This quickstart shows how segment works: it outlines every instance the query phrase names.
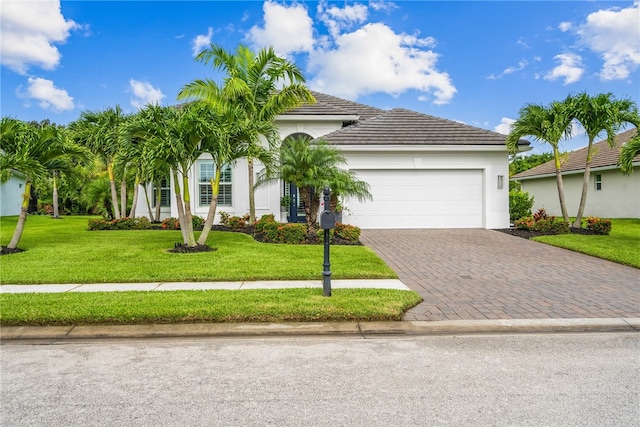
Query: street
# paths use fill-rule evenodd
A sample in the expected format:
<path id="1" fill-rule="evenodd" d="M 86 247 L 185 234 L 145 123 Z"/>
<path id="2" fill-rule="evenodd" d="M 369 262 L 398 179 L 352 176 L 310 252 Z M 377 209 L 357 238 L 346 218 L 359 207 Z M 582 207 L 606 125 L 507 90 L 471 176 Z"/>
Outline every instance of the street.
<path id="1" fill-rule="evenodd" d="M 369 340 L 357 337 L 225 338 L 67 341 L 56 344 L 5 343 L 1 347 L 1 426 L 424 426 L 454 425 L 459 426 L 515 425 L 520 426 L 640 426 L 640 333 L 591 333 L 587 334 L 543 334 L 443 336 L 379 336 Z"/>

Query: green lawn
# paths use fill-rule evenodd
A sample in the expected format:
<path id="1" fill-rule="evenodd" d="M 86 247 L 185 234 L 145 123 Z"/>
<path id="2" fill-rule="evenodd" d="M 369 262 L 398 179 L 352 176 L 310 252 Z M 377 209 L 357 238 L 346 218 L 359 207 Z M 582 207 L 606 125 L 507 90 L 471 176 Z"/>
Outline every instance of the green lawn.
<path id="1" fill-rule="evenodd" d="M 3 326 L 18 325 L 68 325 L 224 322 L 326 321 L 401 321 L 404 311 L 422 301 L 417 293 L 409 291 L 374 289 L 335 289 L 330 298 L 324 297 L 320 289 L 298 289 L 245 290 L 237 291 L 177 291 L 155 292 L 115 292 L 40 294 L 0 294 L 1 307 L 0 322 Z"/>
<path id="2" fill-rule="evenodd" d="M 58 221 L 46 216 L 29 216 L 19 247 L 26 252 L 1 256 L 0 283 L 9 284 L 83 283 L 182 281 L 302 280 L 322 278 L 323 245 L 286 245 L 259 243 L 247 234 L 226 232 L 211 232 L 208 245 L 218 249 L 214 252 L 191 254 L 174 254 L 166 251 L 182 240 L 180 231 L 156 230 L 126 231 L 87 231 L 88 217 L 64 217 Z M 335 246 L 331 247 L 331 269 L 333 279 L 380 278 L 397 278 L 396 274 L 369 248 L 362 246 Z M 0 243 L 7 245 L 18 217 L 2 217 L 0 221 Z"/>
<path id="3" fill-rule="evenodd" d="M 534 238 L 533 240 L 594 256 L 637 268 L 640 268 L 640 219 L 612 219 L 612 229 L 609 235 L 585 235 L 571 234 L 548 236 L 542 236 Z"/>

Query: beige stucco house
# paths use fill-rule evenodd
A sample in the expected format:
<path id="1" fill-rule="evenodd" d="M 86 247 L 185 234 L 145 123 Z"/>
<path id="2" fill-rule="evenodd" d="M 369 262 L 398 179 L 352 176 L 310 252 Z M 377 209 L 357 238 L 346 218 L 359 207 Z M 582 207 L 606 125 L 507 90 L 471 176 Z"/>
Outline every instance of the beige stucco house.
<path id="1" fill-rule="evenodd" d="M 592 159 L 590 179 L 584 216 L 597 216 L 607 218 L 640 218 L 640 155 L 634 158 L 634 172 L 629 175 L 622 174 L 617 166 L 621 146 L 638 133 L 635 128 L 615 136 L 616 145 L 612 149 L 605 140 L 594 144 L 596 152 Z M 534 198 L 533 211 L 543 208 L 550 214 L 561 216 L 555 173 L 554 161 L 551 161 L 513 176 L 512 179 L 520 182 L 524 191 Z M 573 216 L 577 213 L 581 194 L 587 147 L 569 153 L 562 167 L 562 174 L 568 213 Z"/>

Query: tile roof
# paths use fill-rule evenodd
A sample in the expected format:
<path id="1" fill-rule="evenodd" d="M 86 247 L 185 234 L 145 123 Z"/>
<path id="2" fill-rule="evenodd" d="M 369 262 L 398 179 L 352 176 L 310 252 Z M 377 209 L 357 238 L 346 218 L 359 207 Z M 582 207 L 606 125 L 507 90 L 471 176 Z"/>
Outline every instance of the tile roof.
<path id="1" fill-rule="evenodd" d="M 637 132 L 636 128 L 628 130 L 615 136 L 615 147 L 611 148 L 605 139 L 594 144 L 596 151 L 592 159 L 591 168 L 609 167 L 617 165 L 621 146 L 632 138 Z M 583 171 L 585 166 L 587 151 L 587 146 L 581 149 L 567 153 L 568 157 L 561 168 L 562 172 L 579 171 Z M 555 174 L 555 162 L 552 160 L 515 175 L 511 178 L 525 178 L 546 175 Z M 634 158 L 634 162 L 640 161 L 640 154 Z"/>
<path id="2" fill-rule="evenodd" d="M 339 145 L 505 145 L 506 136 L 498 133 L 474 127 L 457 122 L 399 108 L 381 112 L 382 113 L 365 121 L 341 129 L 328 134 L 321 138 L 332 144 Z M 519 145 L 529 145 L 527 141 L 521 140 Z"/>
<path id="3" fill-rule="evenodd" d="M 284 116 L 291 115 L 355 115 L 359 116 L 359 120 L 363 121 L 375 116 L 379 115 L 385 111 L 381 109 L 351 101 L 314 91 L 311 91 L 317 102 L 310 105 L 307 104 L 283 114 Z"/>

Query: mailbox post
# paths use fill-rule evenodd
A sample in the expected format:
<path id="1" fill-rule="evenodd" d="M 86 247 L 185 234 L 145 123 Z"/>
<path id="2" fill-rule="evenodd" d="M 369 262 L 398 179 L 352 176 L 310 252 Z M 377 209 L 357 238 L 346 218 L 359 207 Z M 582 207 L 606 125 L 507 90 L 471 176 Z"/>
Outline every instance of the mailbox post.
<path id="1" fill-rule="evenodd" d="M 324 195 L 324 209 L 320 216 L 320 224 L 324 231 L 324 259 L 322 276 L 323 274 L 323 295 L 328 297 L 331 296 L 331 282 L 330 259 L 330 230 L 335 228 L 335 216 L 333 212 L 331 212 L 329 208 L 330 204 L 330 192 L 329 188 L 325 186 L 323 193 Z"/>

